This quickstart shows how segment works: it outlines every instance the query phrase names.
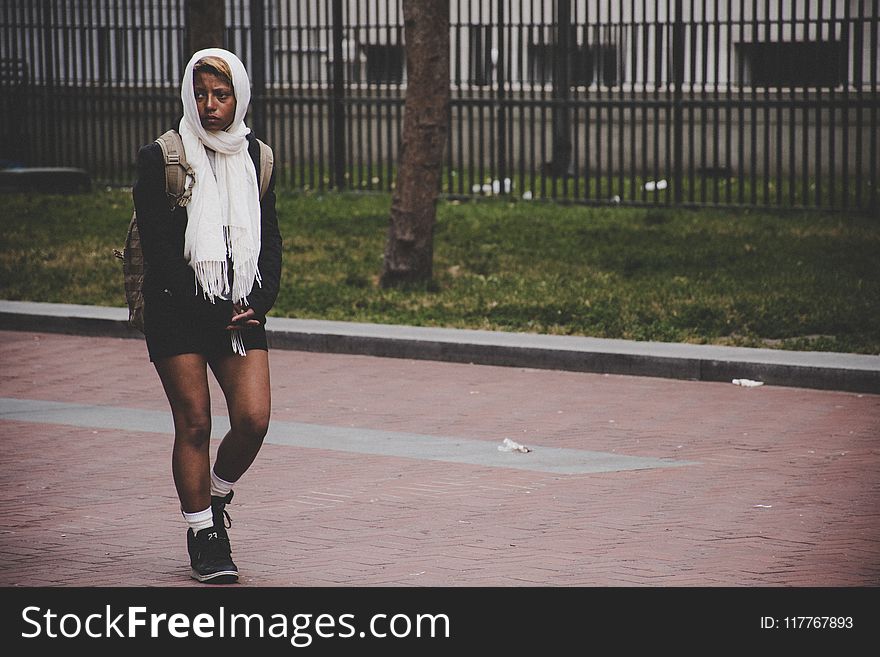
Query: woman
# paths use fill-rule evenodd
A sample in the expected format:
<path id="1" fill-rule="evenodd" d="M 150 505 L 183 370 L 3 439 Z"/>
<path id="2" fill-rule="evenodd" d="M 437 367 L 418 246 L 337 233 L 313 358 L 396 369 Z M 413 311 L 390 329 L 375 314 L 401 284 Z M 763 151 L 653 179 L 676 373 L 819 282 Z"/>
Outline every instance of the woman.
<path id="1" fill-rule="evenodd" d="M 239 580 L 224 521 L 234 485 L 253 463 L 267 431 L 270 415 L 270 386 L 265 317 L 277 297 L 281 268 L 281 241 L 275 208 L 274 175 L 264 196 L 259 199 L 259 143 L 244 122 L 250 99 L 250 81 L 241 61 L 231 52 L 214 48 L 195 52 L 184 72 L 181 93 L 183 115 L 178 129 L 193 176 L 186 177 L 192 193 L 184 207 L 170 205 L 166 192 L 163 154 L 157 142 L 141 148 L 137 156 L 138 178 L 132 193 L 146 266 L 144 287 L 146 345 L 170 404 L 175 431 L 171 471 L 186 523 L 192 578 L 209 583 L 231 583 Z M 231 428 L 219 444 L 213 469 L 210 464 L 211 407 L 207 374 L 209 367 L 226 398 Z"/>

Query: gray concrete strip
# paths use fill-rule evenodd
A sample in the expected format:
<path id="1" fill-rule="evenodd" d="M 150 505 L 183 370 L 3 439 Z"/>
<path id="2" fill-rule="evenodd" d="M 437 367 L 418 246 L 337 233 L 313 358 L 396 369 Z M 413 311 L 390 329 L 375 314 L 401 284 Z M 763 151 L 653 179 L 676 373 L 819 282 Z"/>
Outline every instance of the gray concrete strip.
<path id="1" fill-rule="evenodd" d="M 292 422 L 272 421 L 266 443 L 298 448 L 330 450 L 382 456 L 406 458 L 564 474 L 585 474 L 693 465 L 694 462 L 633 456 L 584 450 L 529 446 L 530 452 L 501 451 L 503 436 L 496 442 L 490 441 Z M 170 412 L 12 398 L 0 398 L 0 420 L 62 425 L 98 429 L 169 434 L 174 433 Z M 221 437 L 229 428 L 228 418 L 216 416 L 212 419 L 215 439 Z"/>
<path id="2" fill-rule="evenodd" d="M 80 305 L 0 300 L 0 329 L 59 333 L 73 335 L 137 338 L 143 338 L 142 334 L 127 325 L 128 312 L 126 308 Z"/>
<path id="3" fill-rule="evenodd" d="M 773 385 L 861 392 L 880 393 L 880 355 L 869 355 L 617 340 L 582 337 L 296 319 L 270 317 L 266 324 L 272 348 L 319 352 L 352 354 L 586 372 L 725 382 L 735 379 L 750 379 Z M 127 311 L 123 308 L 8 301 L 0 301 L 0 329 L 56 332 L 72 334 L 141 338 L 140 334 L 126 325 Z"/>
<path id="4" fill-rule="evenodd" d="M 766 384 L 875 393 L 880 391 L 880 356 L 822 352 L 806 352 L 707 345 L 628 341 L 585 337 L 322 321 L 318 320 L 296 320 L 270 317 L 267 323 L 272 346 L 306 351 L 329 352 L 481 364 L 696 380 L 729 382 L 736 378 L 758 380 Z"/>

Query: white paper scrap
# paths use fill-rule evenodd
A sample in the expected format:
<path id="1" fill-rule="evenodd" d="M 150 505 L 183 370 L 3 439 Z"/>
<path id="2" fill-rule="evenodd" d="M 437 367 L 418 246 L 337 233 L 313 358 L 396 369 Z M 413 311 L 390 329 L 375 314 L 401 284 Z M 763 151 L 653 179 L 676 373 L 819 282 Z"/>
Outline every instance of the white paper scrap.
<path id="1" fill-rule="evenodd" d="M 515 451 L 525 453 L 531 452 L 531 449 L 527 447 L 509 439 L 510 438 L 505 438 L 502 443 L 498 448 L 499 451 L 511 452 Z"/>

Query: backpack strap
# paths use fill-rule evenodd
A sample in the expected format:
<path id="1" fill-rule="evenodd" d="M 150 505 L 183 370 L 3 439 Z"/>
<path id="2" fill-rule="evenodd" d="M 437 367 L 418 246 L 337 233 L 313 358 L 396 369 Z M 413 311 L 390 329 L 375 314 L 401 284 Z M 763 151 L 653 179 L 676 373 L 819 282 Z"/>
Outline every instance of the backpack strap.
<path id="1" fill-rule="evenodd" d="M 156 139 L 163 153 L 165 164 L 166 192 L 170 198 L 174 200 L 173 205 L 186 206 L 191 198 L 192 188 L 195 181 L 194 173 L 186 158 L 182 139 L 178 132 L 172 129 L 166 132 Z M 190 185 L 186 185 L 187 176 L 190 176 Z"/>
<path id="2" fill-rule="evenodd" d="M 166 192 L 174 200 L 174 204 L 183 207 L 187 205 L 191 197 L 192 187 L 195 181 L 194 173 L 186 158 L 182 139 L 177 131 L 172 129 L 166 132 L 156 139 L 162 151 L 165 162 Z M 270 146 L 257 138 L 260 149 L 260 198 L 262 198 L 267 190 L 270 182 L 274 164 L 274 155 Z M 190 176 L 190 185 L 186 185 L 187 176 Z"/>
<path id="3" fill-rule="evenodd" d="M 271 147 L 262 141 L 257 139 L 260 149 L 260 199 L 262 199 L 268 188 L 272 173 L 274 162 L 274 155 Z"/>

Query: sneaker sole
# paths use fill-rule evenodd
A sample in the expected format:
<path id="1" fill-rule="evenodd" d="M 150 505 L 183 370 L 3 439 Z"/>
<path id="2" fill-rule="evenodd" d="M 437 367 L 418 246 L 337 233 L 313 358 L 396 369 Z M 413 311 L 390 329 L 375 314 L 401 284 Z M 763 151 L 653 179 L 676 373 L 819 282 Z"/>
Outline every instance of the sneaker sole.
<path id="1" fill-rule="evenodd" d="M 239 577 L 237 571 L 222 571 L 206 575 L 201 575 L 193 569 L 191 572 L 191 577 L 196 580 L 203 583 L 218 584 L 227 584 L 236 583 Z"/>

